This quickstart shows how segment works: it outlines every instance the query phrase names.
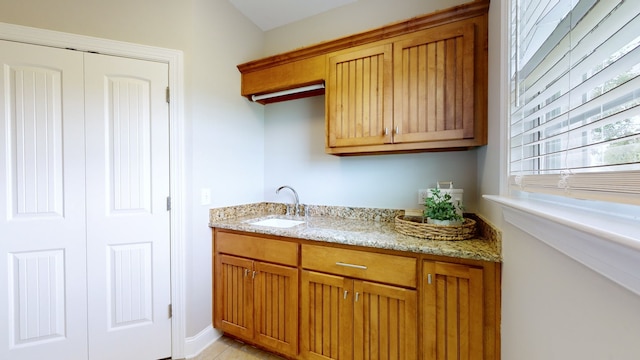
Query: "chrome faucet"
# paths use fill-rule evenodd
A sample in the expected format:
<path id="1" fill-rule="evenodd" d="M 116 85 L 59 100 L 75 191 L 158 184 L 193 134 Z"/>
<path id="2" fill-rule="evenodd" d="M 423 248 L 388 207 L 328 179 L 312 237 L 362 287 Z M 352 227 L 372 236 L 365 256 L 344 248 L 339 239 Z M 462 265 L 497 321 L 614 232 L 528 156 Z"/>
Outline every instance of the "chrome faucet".
<path id="1" fill-rule="evenodd" d="M 295 197 L 295 216 L 299 216 L 299 198 L 297 192 L 291 187 L 287 185 L 285 185 L 280 187 L 276 190 L 276 194 L 278 194 L 282 189 L 286 188 L 292 191 Z"/>

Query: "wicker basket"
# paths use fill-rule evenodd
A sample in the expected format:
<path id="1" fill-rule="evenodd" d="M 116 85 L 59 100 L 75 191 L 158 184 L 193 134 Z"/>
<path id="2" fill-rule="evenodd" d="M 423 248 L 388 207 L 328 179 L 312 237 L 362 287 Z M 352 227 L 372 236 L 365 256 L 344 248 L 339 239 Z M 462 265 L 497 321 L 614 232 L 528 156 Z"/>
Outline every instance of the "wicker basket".
<path id="1" fill-rule="evenodd" d="M 475 236 L 476 221 L 469 218 L 464 218 L 463 224 L 455 226 L 438 225 L 423 223 L 421 217 L 413 217 L 401 215 L 395 216 L 395 230 L 403 234 L 415 237 L 432 240 L 446 240 L 450 241 L 470 239 Z"/>

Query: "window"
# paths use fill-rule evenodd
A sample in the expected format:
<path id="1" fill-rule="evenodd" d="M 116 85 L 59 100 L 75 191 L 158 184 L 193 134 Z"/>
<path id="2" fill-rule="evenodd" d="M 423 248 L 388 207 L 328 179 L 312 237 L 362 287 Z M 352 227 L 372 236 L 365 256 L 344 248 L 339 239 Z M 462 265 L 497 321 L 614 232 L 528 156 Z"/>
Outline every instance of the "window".
<path id="1" fill-rule="evenodd" d="M 510 53 L 510 124 L 509 185 L 510 189 L 640 205 L 640 0 L 511 0 Z"/>

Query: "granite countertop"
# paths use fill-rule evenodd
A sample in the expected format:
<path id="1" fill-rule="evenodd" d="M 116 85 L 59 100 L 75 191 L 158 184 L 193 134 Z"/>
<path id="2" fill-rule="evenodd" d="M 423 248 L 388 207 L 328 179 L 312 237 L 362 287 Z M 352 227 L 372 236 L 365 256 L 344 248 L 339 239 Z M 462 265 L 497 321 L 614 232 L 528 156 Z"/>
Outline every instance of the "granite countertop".
<path id="1" fill-rule="evenodd" d="M 477 223 L 477 237 L 469 240 L 453 241 L 440 241 L 423 239 L 402 234 L 396 231 L 393 219 L 404 212 L 399 210 L 326 206 L 308 205 L 301 205 L 301 214 L 305 214 L 305 207 L 308 215 L 299 217 L 286 215 L 286 205 L 277 203 L 258 203 L 210 209 L 210 227 L 325 242 L 427 254 L 486 261 L 501 262 L 501 232 L 481 217 L 474 214 L 464 214 L 475 219 Z M 302 224 L 287 228 L 281 228 L 255 225 L 251 224 L 261 220 L 278 217 L 305 221 Z"/>

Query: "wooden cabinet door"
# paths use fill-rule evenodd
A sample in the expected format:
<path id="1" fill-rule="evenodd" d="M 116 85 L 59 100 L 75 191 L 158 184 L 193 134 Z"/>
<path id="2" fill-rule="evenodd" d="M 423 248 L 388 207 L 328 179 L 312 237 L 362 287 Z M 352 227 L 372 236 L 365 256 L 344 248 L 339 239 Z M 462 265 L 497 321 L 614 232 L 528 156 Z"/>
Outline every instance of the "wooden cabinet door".
<path id="1" fill-rule="evenodd" d="M 220 330 L 247 339 L 252 339 L 253 335 L 253 286 L 252 275 L 253 261 L 247 259 L 221 254 L 217 254 L 217 270 L 215 273 L 215 299 L 214 320 L 215 326 Z"/>
<path id="2" fill-rule="evenodd" d="M 440 26 L 417 33 L 394 43 L 394 143 L 423 142 L 427 141 L 460 140 L 474 137 L 474 90 L 476 85 L 474 79 L 475 28 L 472 22 L 464 21 Z"/>
<path id="3" fill-rule="evenodd" d="M 301 274 L 302 279 L 301 284 L 301 355 L 303 359 L 351 359 L 353 355 L 353 280 L 343 277 L 303 270 Z"/>
<path id="4" fill-rule="evenodd" d="M 294 268 L 261 262 L 255 262 L 254 295 L 255 337 L 256 342 L 285 355 L 296 356 L 298 351 L 298 269 Z"/>
<path id="5" fill-rule="evenodd" d="M 379 359 L 384 360 L 412 360 L 417 359 L 418 351 L 418 327 L 417 291 L 365 281 L 356 281 L 354 283 L 355 298 L 354 303 L 354 342 L 353 349 L 354 359 L 359 360 Z"/>
<path id="6" fill-rule="evenodd" d="M 423 360 L 447 359 L 466 360 L 479 360 L 483 358 L 483 269 L 469 266 L 439 262 L 425 261 L 423 265 L 423 347 Z"/>
<path id="7" fill-rule="evenodd" d="M 326 95 L 327 99 L 327 147 L 344 147 L 392 143 L 392 95 L 393 88 L 392 77 L 392 45 L 388 43 L 374 46 L 363 46 L 329 55 L 329 64 Z"/>

